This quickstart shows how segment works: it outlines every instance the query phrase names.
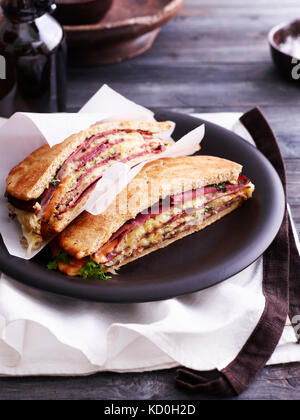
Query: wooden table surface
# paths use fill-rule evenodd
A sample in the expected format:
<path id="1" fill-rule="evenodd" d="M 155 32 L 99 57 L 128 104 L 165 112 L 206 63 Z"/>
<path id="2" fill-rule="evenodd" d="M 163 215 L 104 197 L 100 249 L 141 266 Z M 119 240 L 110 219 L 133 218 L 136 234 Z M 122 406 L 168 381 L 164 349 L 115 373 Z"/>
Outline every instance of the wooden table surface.
<path id="1" fill-rule="evenodd" d="M 244 111 L 259 105 L 267 117 L 278 137 L 287 166 L 289 198 L 299 233 L 300 225 L 300 89 L 281 79 L 271 62 L 267 40 L 268 29 L 284 20 L 300 17 L 300 4 L 298 0 L 186 0 L 186 5 L 180 14 L 162 30 L 152 50 L 137 58 L 114 66 L 87 69 L 73 68 L 69 70 L 69 110 L 77 110 L 103 83 L 107 83 L 136 102 L 158 109 L 165 108 L 182 112 Z M 189 395 L 175 388 L 172 381 L 173 370 L 139 374 L 118 374 L 106 373 L 83 378 L 0 378 L 0 399 L 76 399 L 80 398 L 107 399 L 189 399 Z M 248 391 L 243 394 L 239 399 L 300 399 L 300 364 L 266 368 Z M 202 394 L 192 398 L 211 399 Z"/>

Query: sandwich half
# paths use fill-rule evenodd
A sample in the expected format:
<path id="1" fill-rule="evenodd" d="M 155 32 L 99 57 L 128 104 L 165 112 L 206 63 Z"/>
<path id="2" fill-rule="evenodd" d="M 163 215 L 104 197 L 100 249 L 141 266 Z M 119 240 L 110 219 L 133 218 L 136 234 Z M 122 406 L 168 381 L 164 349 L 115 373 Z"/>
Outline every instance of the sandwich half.
<path id="1" fill-rule="evenodd" d="M 48 268 L 57 269 L 71 276 L 81 275 L 87 277 L 115 271 L 122 266 L 166 246 L 179 239 L 198 231 L 215 222 L 231 212 L 252 196 L 254 185 L 241 174 L 242 166 L 236 163 L 216 157 L 204 156 L 193 156 L 158 160 L 147 164 L 143 169 L 128 185 L 104 213 L 97 216 L 84 212 L 63 232 L 58 236 L 56 242 L 52 244 L 53 260 Z"/>
<path id="2" fill-rule="evenodd" d="M 131 167 L 160 153 L 173 144 L 171 140 L 167 141 L 162 139 L 162 134 L 171 130 L 172 126 L 170 122 L 150 122 L 130 121 L 128 122 L 120 122 L 100 123 L 71 136 L 61 143 L 51 148 L 47 145 L 42 146 L 11 170 L 7 179 L 6 195 L 10 204 L 10 211 L 12 215 L 16 215 L 22 227 L 24 244 L 30 250 L 39 248 L 44 239 L 48 239 L 60 232 L 81 212 L 98 180 L 100 179 L 107 168 L 117 161 L 128 163 Z"/>

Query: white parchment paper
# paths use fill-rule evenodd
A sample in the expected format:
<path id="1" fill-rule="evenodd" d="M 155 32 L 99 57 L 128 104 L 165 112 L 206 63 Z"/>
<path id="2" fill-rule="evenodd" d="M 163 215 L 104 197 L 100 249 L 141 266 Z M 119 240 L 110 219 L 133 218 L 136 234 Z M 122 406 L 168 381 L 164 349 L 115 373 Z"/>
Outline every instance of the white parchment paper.
<path id="1" fill-rule="evenodd" d="M 20 243 L 20 238 L 22 234 L 21 228 L 16 220 L 12 220 L 8 217 L 7 202 L 4 196 L 7 176 L 11 169 L 36 149 L 47 143 L 52 147 L 71 135 L 98 122 L 128 120 L 155 121 L 153 112 L 129 100 L 113 90 L 105 84 L 84 106 L 78 113 L 56 113 L 50 114 L 16 113 L 0 128 L 0 231 L 8 251 L 11 255 L 25 259 L 29 259 L 36 255 L 47 243 L 45 242 L 41 248 L 28 255 Z M 131 169 L 127 164 L 119 163 L 112 166 L 97 184 L 96 188 L 91 195 L 86 206 L 87 211 L 97 215 L 103 212 L 116 196 L 137 174 L 146 162 Z M 204 126 L 201 126 L 180 140 L 165 152 L 156 156 L 154 160 L 163 157 L 181 156 L 193 154 L 197 149 L 204 136 Z M 175 125 L 173 123 L 171 131 L 164 136 L 171 138 Z"/>

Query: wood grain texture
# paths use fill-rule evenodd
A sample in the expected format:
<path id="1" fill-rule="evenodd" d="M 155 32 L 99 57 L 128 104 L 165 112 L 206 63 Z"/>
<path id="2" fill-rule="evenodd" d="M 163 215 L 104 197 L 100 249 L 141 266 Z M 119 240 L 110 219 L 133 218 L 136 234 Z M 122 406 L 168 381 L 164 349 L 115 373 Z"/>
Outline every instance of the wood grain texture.
<path id="1" fill-rule="evenodd" d="M 191 395 L 180 390 L 174 386 L 173 381 L 174 369 L 164 371 L 135 374 L 137 373 L 127 374 L 103 373 L 88 377 L 78 378 L 11 378 L 0 378 L 0 400 L 8 399 L 65 400 L 81 399 L 86 400 L 128 400 L 132 399 L 143 400 L 187 400 L 191 399 L 202 400 L 212 400 L 216 398 L 203 395 Z M 300 400 L 300 366 L 294 365 L 278 366 L 265 369 L 259 376 L 250 389 L 237 399 L 244 400 L 260 399 L 265 400 Z"/>
<path id="2" fill-rule="evenodd" d="M 300 232 L 300 89 L 281 79 L 272 65 L 266 36 L 270 28 L 284 20 L 292 19 L 300 15 L 300 5 L 298 0 L 187 0 L 181 13 L 164 27 L 152 49 L 138 58 L 113 66 L 85 69 L 69 68 L 69 110 L 77 110 L 103 83 L 107 83 L 137 102 L 158 109 L 166 108 L 182 112 L 245 111 L 257 105 L 261 107 L 277 135 L 287 166 L 289 199 L 298 229 Z M 83 378 L 0 378 L 0 399 L 150 399 L 188 400 L 191 396 L 173 387 L 173 370 L 167 371 L 138 374 L 122 374 L 105 373 Z M 277 366 L 265 369 L 250 388 L 239 399 L 300 400 L 300 364 Z M 214 399 L 199 395 L 198 399 Z"/>
<path id="3" fill-rule="evenodd" d="M 80 66 L 95 65 L 100 65 L 120 62 L 127 58 L 135 57 L 150 48 L 158 33 L 159 28 L 175 16 L 182 7 L 185 0 L 114 0 L 110 9 L 104 18 L 95 23 L 88 25 L 81 24 L 64 27 L 67 38 L 69 50 L 69 57 L 71 62 L 80 63 Z M 89 7 L 82 5 L 81 7 Z M 92 8 L 93 3 L 90 3 Z M 99 1 L 97 3 L 99 8 Z"/>

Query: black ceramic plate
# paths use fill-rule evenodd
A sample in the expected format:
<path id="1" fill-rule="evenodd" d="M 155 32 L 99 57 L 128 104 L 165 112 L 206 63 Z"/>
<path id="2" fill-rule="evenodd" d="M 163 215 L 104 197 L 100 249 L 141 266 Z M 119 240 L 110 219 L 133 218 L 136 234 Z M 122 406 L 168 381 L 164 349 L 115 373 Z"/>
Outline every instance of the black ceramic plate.
<path id="1" fill-rule="evenodd" d="M 10 256 L 2 242 L 0 242 L 0 269 L 5 273 L 25 284 L 55 293 L 78 298 L 103 302 L 122 302 L 126 303 L 141 302 L 165 299 L 201 290 L 221 282 L 244 269 L 258 258 L 264 252 L 274 239 L 282 222 L 285 204 L 283 188 L 276 172 L 267 159 L 257 150 L 235 134 L 206 121 L 206 134 L 200 153 L 222 157 L 241 163 L 244 167 L 244 174 L 251 179 L 256 186 L 254 197 L 243 206 L 220 221 L 200 232 L 187 237 L 165 248 L 136 261 L 121 269 L 118 275 L 105 282 L 69 277 L 46 269 L 46 264 L 50 257 L 49 249 L 46 249 L 33 259 L 27 261 Z M 177 124 L 175 140 L 198 126 L 202 122 L 197 119 L 184 115 L 166 112 L 157 114 L 158 120 L 174 120 Z"/>

